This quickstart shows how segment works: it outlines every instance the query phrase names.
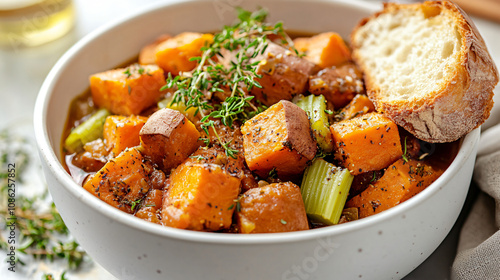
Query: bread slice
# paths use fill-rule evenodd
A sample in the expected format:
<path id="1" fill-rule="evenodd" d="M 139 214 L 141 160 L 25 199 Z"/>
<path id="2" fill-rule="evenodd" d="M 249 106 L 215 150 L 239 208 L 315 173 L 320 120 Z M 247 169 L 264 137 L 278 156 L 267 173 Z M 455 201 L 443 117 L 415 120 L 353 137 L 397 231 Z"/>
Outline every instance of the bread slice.
<path id="1" fill-rule="evenodd" d="M 430 142 L 446 142 L 455 141 L 483 123 L 489 116 L 493 103 L 493 90 L 499 79 L 497 69 L 487 50 L 485 43 L 472 21 L 457 5 L 449 1 L 428 1 L 423 3 L 413 4 L 386 3 L 382 11 L 361 21 L 351 35 L 351 45 L 353 49 L 353 58 L 363 71 L 367 93 L 377 109 L 420 139 Z"/>

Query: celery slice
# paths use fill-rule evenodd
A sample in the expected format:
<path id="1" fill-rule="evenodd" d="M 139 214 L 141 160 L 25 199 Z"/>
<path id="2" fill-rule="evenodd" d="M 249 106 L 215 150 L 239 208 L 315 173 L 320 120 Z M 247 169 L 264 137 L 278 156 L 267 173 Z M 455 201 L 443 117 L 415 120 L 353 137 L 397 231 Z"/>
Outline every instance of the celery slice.
<path id="1" fill-rule="evenodd" d="M 310 95 L 298 98 L 295 102 L 297 106 L 298 106 L 308 113 L 310 122 L 313 133 L 320 148 L 326 153 L 330 153 L 333 149 L 333 142 L 327 115 L 325 111 L 326 109 L 326 98 L 322 95 Z"/>
<path id="2" fill-rule="evenodd" d="M 111 114 L 108 110 L 103 108 L 96 111 L 93 115 L 71 131 L 71 132 L 65 141 L 65 148 L 69 153 L 73 153 L 81 151 L 86 143 L 90 142 L 99 138 L 102 137 L 103 132 L 103 128 L 106 118 Z"/>
<path id="3" fill-rule="evenodd" d="M 306 212 L 310 218 L 329 225 L 337 224 L 341 216 L 354 176 L 350 174 L 349 170 L 338 167 L 320 158 L 316 158 L 311 165 L 305 171 L 301 186 L 301 193 L 304 201 Z"/>

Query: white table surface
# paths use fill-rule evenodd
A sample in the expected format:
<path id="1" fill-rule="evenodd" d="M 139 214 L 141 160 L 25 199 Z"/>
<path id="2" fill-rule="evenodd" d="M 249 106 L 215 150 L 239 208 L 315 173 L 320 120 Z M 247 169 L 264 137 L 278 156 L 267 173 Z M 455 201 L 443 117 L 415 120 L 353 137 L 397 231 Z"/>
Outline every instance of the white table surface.
<path id="1" fill-rule="evenodd" d="M 32 124 L 33 110 L 38 91 L 46 75 L 60 56 L 79 39 L 96 28 L 108 22 L 127 15 L 141 7 L 153 2 L 166 1 L 164 0 L 74 0 L 76 7 L 77 14 L 75 26 L 67 35 L 56 41 L 38 47 L 22 49 L 0 49 L 0 129 L 6 128 L 15 130 L 33 138 Z M 454 258 L 460 225 L 466 214 L 466 209 L 454 228 L 438 249 L 420 266 L 404 279 L 437 279 L 442 280 L 449 279 L 449 271 Z M 0 270 L 0 279 L 39 279 L 43 272 L 53 272 L 56 277 L 62 272 L 62 268 L 43 262 L 36 263 L 15 273 L 8 272 L 5 262 L 1 261 Z M 486 41 L 488 47 L 496 63 L 500 66 L 500 24 L 485 20 L 474 18 L 475 23 Z M 85 266 L 80 272 L 70 272 L 65 275 L 70 279 L 116 279 L 99 266 L 94 264 Z M 492 122 L 500 119 L 500 110 L 496 110 L 497 114 L 493 114 L 483 127 L 491 126 Z M 496 106 L 500 106 L 500 96 L 499 87 L 496 87 Z M 0 259 L 3 259 L 4 253 L 0 252 Z"/>

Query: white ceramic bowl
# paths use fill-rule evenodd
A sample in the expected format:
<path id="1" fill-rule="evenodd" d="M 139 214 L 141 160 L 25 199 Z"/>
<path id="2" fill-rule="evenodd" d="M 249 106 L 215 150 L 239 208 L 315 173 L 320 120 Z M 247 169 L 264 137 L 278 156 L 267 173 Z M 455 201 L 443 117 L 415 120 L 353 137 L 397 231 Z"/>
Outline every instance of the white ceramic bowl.
<path id="1" fill-rule="evenodd" d="M 143 221 L 107 205 L 77 185 L 62 167 L 60 150 L 61 136 L 71 99 L 88 88 L 88 75 L 115 67 L 135 56 L 142 47 L 163 32 L 174 34 L 184 31 L 215 31 L 225 24 L 232 24 L 235 18 L 232 3 L 252 10 L 258 6 L 267 7 L 270 12 L 270 21 L 283 20 L 289 30 L 317 32 L 337 30 L 345 39 L 359 20 L 380 7 L 352 1 L 295 1 L 273 0 L 235 1 L 197 1 L 161 3 L 133 16 L 102 28 L 81 40 L 60 59 L 51 71 L 42 87 L 36 104 L 34 122 L 37 141 L 47 181 L 54 201 L 70 231 L 94 260 L 120 279 L 368 279 L 401 279 L 426 259 L 438 246 L 452 227 L 462 207 L 470 182 L 480 130 L 475 130 L 464 138 L 458 155 L 446 172 L 430 186 L 417 196 L 404 203 L 377 215 L 349 223 L 307 231 L 275 234 L 242 235 L 196 232 L 165 227 Z"/>

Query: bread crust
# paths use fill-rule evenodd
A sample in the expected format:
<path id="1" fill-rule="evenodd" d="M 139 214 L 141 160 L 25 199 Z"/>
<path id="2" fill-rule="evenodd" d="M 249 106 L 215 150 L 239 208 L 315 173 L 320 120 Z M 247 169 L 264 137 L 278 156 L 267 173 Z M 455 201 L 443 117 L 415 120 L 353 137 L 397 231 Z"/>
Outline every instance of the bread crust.
<path id="1" fill-rule="evenodd" d="M 428 1 L 424 3 L 405 5 L 390 3 L 384 4 L 384 10 L 362 20 L 351 34 L 351 42 L 353 50 L 353 58 L 363 71 L 367 93 L 378 111 L 383 113 L 418 138 L 425 141 L 434 143 L 451 142 L 457 140 L 479 126 L 489 117 L 493 104 L 493 90 L 499 79 L 498 71 L 477 28 L 465 12 L 455 4 L 449 1 Z M 453 19 L 458 27 L 462 42 L 460 51 L 453 73 L 450 78 L 442 82 L 438 90 L 426 94 L 424 98 L 408 100 L 384 101 L 380 95 L 380 88 L 375 82 L 368 68 L 363 64 L 364 59 L 357 50 L 362 42 L 357 42 L 354 35 L 368 22 L 385 13 L 394 13 L 401 9 L 425 9 L 432 10 L 434 7 Z"/>

